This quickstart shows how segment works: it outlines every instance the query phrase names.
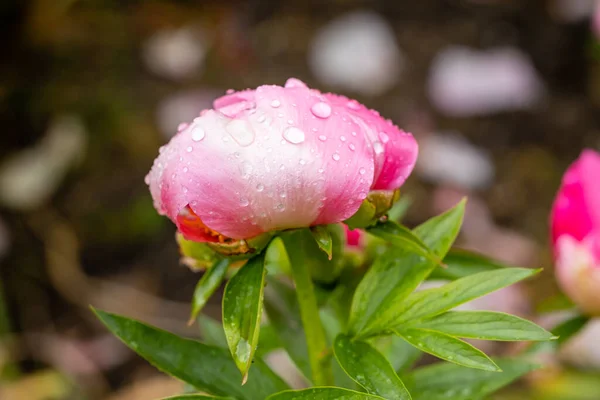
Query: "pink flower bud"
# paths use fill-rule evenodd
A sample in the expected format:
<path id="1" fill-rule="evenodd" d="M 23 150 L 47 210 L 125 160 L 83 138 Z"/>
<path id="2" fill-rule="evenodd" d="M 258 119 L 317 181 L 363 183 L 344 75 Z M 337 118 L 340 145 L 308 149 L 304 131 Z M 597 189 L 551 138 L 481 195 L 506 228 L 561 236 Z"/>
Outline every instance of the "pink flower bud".
<path id="1" fill-rule="evenodd" d="M 594 315 L 600 315 L 600 154 L 591 150 L 585 150 L 578 159 L 569 168 L 563 178 L 561 186 L 554 203 L 551 216 L 551 233 L 556 263 L 556 271 L 558 282 L 567 295 L 586 313 Z"/>
<path id="2" fill-rule="evenodd" d="M 324 94 L 291 77 L 284 87 L 269 85 L 225 95 L 214 102 L 214 109 L 204 111 L 190 123 L 180 125 L 180 131 L 161 151 L 146 179 L 153 197 L 156 209 L 174 221 L 187 240 L 215 242 L 250 238 L 270 231 L 340 222 L 352 216 L 371 190 L 393 191 L 402 185 L 414 167 L 419 147 L 412 136 L 354 100 L 333 94 Z"/>

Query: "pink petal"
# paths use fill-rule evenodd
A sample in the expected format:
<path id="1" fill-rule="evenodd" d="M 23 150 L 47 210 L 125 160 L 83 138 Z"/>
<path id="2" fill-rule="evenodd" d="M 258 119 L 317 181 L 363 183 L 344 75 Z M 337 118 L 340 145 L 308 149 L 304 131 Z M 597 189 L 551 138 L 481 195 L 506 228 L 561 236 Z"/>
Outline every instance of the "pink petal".
<path id="1" fill-rule="evenodd" d="M 585 150 L 579 158 L 569 167 L 564 176 L 552 209 L 551 218 L 551 231 L 553 244 L 563 235 L 569 235 L 580 242 L 590 234 L 600 235 L 600 154 L 590 150 Z M 597 255 L 600 259 L 600 249 L 596 249 Z"/>
<path id="2" fill-rule="evenodd" d="M 327 93 L 326 97 L 336 104 L 346 107 L 352 115 L 353 120 L 363 129 L 371 143 L 375 160 L 375 174 L 374 183 L 370 189 L 375 190 L 394 190 L 402 186 L 414 168 L 418 154 L 418 144 L 412 135 L 401 130 L 390 121 L 385 119 L 376 111 L 368 109 L 354 100 L 349 99 L 345 97 Z"/>
<path id="3" fill-rule="evenodd" d="M 176 221 L 182 210 L 189 205 L 205 226 L 225 236 L 237 239 L 252 237 L 266 231 L 339 222 L 354 214 L 367 194 L 373 182 L 374 162 L 370 141 L 366 140 L 364 129 L 356 123 L 346 109 L 330 102 L 321 93 L 298 84 L 293 84 L 285 88 L 274 86 L 262 86 L 253 91 L 246 91 L 229 95 L 215 101 L 216 111 L 210 111 L 195 120 L 185 131 L 174 137 L 161 153 L 147 178 L 158 211 Z M 193 234 L 184 230 L 183 234 L 189 238 Z"/>

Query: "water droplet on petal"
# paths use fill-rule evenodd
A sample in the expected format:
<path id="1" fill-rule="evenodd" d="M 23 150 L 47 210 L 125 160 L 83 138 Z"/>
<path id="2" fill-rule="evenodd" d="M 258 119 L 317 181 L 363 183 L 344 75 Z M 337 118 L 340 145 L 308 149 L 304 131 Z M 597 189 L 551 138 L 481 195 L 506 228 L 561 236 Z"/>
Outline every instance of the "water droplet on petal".
<path id="1" fill-rule="evenodd" d="M 186 129 L 189 125 L 188 123 L 182 122 L 184 123 L 180 123 L 177 128 L 177 131 L 180 132 Z"/>
<path id="2" fill-rule="evenodd" d="M 306 163 L 307 162 L 303 159 L 300 159 L 299 162 L 301 165 L 305 165 Z"/>
<path id="3" fill-rule="evenodd" d="M 298 79 L 294 78 L 290 78 L 286 81 L 285 86 L 285 88 L 299 88 L 297 87 L 303 88 L 307 88 L 307 86 L 305 83 Z"/>
<path id="4" fill-rule="evenodd" d="M 193 151 L 193 150 L 192 146 L 188 146 L 186 149 L 186 150 L 188 153 Z"/>
<path id="5" fill-rule="evenodd" d="M 196 142 L 198 142 L 205 138 L 205 131 L 200 126 L 196 125 L 195 124 L 192 128 L 191 132 L 192 140 Z"/>
<path id="6" fill-rule="evenodd" d="M 359 110 L 360 108 L 360 103 L 359 103 L 355 100 L 351 100 L 347 102 L 346 106 L 351 109 L 354 110 Z"/>
<path id="7" fill-rule="evenodd" d="M 352 143 L 351 142 L 348 146 L 351 151 L 355 151 L 355 145 Z"/>
<path id="8" fill-rule="evenodd" d="M 251 126 L 248 121 L 235 119 L 230 122 L 226 125 L 226 130 L 239 145 L 244 147 L 248 146 L 253 143 L 255 136 Z"/>
<path id="9" fill-rule="evenodd" d="M 294 144 L 298 144 L 304 142 L 305 138 L 305 134 L 303 131 L 296 127 L 289 127 L 285 129 L 283 133 L 283 137 L 289 142 Z"/>
<path id="10" fill-rule="evenodd" d="M 381 131 L 380 133 L 379 131 L 379 137 L 382 143 L 385 144 L 389 141 L 389 137 L 385 132 Z"/>
<path id="11" fill-rule="evenodd" d="M 275 99 L 276 100 L 271 101 L 271 103 L 270 103 L 272 107 L 276 108 L 280 107 L 281 103 L 279 100 Z"/>
<path id="12" fill-rule="evenodd" d="M 321 135 L 317 138 L 319 138 L 319 140 L 324 141 L 322 142 L 326 141 L 327 137 L 325 135 Z"/>
<path id="13" fill-rule="evenodd" d="M 384 147 L 381 143 L 377 141 L 378 142 L 373 143 L 373 148 L 376 154 L 380 154 L 384 152 Z"/>
<path id="14" fill-rule="evenodd" d="M 249 205 L 249 200 L 246 198 L 242 197 L 241 199 L 240 197 L 240 206 L 245 207 Z"/>
<path id="15" fill-rule="evenodd" d="M 335 153 L 332 155 L 332 159 L 335 161 L 339 161 L 341 157 L 340 156 L 338 153 Z"/>
<path id="16" fill-rule="evenodd" d="M 341 137 L 340 135 L 340 139 L 343 143 L 344 142 L 346 141 L 346 137 L 342 135 Z"/>
<path id="17" fill-rule="evenodd" d="M 365 168 L 360 168 L 359 171 L 360 174 L 363 175 L 367 172 L 366 171 Z"/>
<path id="18" fill-rule="evenodd" d="M 184 167 L 183 170 L 184 173 L 187 173 L 189 169 L 187 168 L 189 167 Z"/>
<path id="19" fill-rule="evenodd" d="M 265 121 L 266 120 L 266 116 L 263 114 L 257 117 L 257 122 L 261 123 Z"/>
<path id="20" fill-rule="evenodd" d="M 287 123 L 291 125 L 295 123 L 294 122 L 292 119 L 288 119 Z"/>
<path id="21" fill-rule="evenodd" d="M 260 183 L 258 185 L 257 183 L 256 189 L 257 191 L 262 192 L 264 189 L 264 185 Z"/>
<path id="22" fill-rule="evenodd" d="M 281 212 L 285 210 L 285 205 L 281 203 L 279 204 L 274 208 L 278 211 Z"/>
<path id="23" fill-rule="evenodd" d="M 324 102 L 319 102 L 314 104 L 311 108 L 311 112 L 316 116 L 320 118 L 328 118 L 331 114 L 332 110 L 330 105 Z"/>

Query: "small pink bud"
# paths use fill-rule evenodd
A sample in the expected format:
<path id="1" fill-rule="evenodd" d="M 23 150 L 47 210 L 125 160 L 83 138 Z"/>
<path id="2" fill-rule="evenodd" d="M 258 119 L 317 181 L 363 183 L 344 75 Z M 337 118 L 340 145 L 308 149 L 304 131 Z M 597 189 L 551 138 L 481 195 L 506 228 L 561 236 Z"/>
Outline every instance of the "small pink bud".
<path id="1" fill-rule="evenodd" d="M 585 313 L 592 315 L 600 315 L 600 154 L 591 150 L 585 150 L 578 159 L 569 167 L 564 176 L 553 206 L 551 216 L 551 233 L 555 259 L 557 280 L 564 291 Z"/>

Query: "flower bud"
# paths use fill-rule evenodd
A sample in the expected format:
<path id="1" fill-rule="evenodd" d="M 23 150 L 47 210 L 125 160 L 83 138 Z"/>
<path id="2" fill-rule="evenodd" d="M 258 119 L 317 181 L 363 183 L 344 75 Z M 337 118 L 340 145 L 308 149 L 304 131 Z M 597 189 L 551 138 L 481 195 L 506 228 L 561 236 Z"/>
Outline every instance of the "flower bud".
<path id="1" fill-rule="evenodd" d="M 600 154 L 591 150 L 585 150 L 578 159 L 569 167 L 564 176 L 553 206 L 551 216 L 551 236 L 555 259 L 556 275 L 559 283 L 564 292 L 586 313 L 592 315 L 600 315 Z"/>

